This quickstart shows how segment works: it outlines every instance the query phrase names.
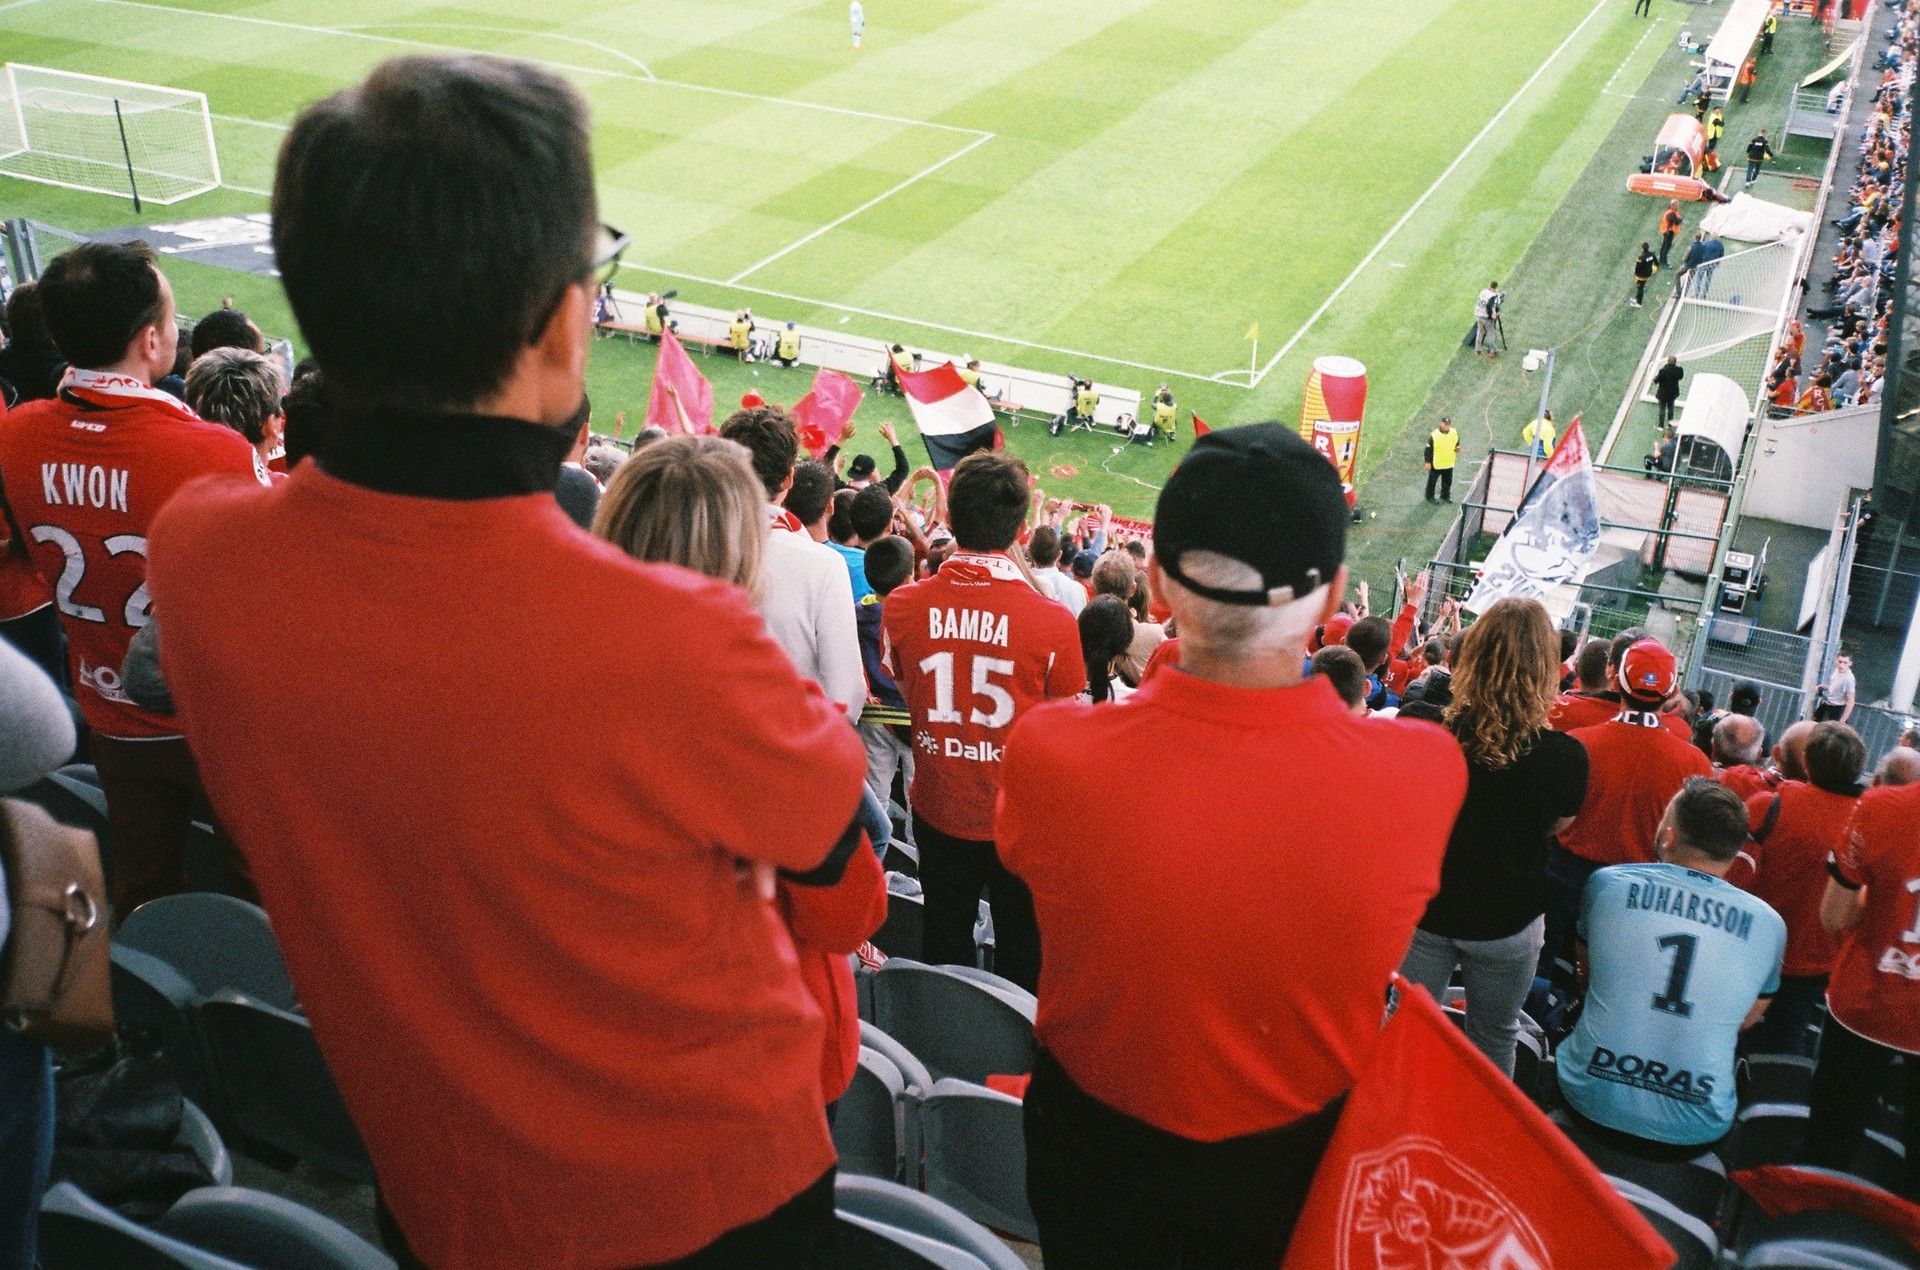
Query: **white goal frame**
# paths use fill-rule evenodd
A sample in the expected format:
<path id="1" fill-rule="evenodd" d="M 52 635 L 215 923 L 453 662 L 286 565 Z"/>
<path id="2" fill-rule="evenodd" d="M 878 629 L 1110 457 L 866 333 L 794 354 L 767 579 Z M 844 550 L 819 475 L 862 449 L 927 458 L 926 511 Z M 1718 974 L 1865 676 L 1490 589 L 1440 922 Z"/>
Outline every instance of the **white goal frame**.
<path id="1" fill-rule="evenodd" d="M 21 63 L 4 63 L 6 109 L 12 119 L 0 118 L 0 175 L 85 192 L 102 194 L 165 206 L 220 188 L 223 182 L 207 95 L 166 85 L 110 78 Z M 40 154 L 73 162 L 94 163 L 98 159 L 35 148 L 21 97 L 18 72 L 27 71 L 37 78 L 70 81 L 76 89 L 118 106 L 120 100 L 111 91 L 119 87 L 149 94 L 162 93 L 179 98 L 178 109 L 197 111 L 206 148 L 208 173 L 205 178 L 143 169 L 136 161 L 115 164 L 123 179 L 117 184 L 83 183 L 18 168 L 8 162 L 23 155 Z M 130 165 L 137 183 L 141 174 L 191 182 L 185 189 L 130 189 L 124 177 Z M 119 124 L 110 135 L 114 148 L 121 146 Z M 112 114 L 104 112 L 98 117 L 103 121 L 114 119 Z"/>

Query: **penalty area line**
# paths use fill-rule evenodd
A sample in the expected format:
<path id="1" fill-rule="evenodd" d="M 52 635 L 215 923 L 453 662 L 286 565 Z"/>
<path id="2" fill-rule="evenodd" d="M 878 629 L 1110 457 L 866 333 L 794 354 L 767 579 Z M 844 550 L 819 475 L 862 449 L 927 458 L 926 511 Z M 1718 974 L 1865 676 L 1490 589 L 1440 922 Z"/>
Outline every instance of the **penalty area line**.
<path id="1" fill-rule="evenodd" d="M 1256 387 L 1321 319 L 1430 199 L 1450 178 L 1590 23 L 1617 0 L 1598 0 L 1588 13 L 1466 145 L 1431 184 L 1386 232 L 1346 277 L 1260 370 L 1254 381 Z"/>

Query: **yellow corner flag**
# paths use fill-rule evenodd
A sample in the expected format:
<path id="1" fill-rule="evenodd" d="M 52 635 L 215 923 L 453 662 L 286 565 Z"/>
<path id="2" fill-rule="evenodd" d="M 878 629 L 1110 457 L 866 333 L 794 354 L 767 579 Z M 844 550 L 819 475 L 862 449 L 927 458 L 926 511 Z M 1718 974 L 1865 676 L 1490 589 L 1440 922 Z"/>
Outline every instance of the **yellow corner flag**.
<path id="1" fill-rule="evenodd" d="M 1247 333 L 1243 338 L 1250 341 L 1257 341 L 1259 338 L 1259 325 L 1257 321 L 1250 326 Z"/>

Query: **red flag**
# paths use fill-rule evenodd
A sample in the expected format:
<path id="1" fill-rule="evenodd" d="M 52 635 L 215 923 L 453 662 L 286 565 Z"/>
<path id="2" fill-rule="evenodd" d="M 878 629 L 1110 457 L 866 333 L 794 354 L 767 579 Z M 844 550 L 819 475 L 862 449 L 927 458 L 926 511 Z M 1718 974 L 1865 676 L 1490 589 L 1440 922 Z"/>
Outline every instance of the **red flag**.
<path id="1" fill-rule="evenodd" d="M 801 441 L 812 458 L 819 459 L 838 440 L 863 398 L 863 392 L 850 377 L 822 367 L 817 373 L 809 392 L 796 403 L 790 413 L 797 427 Z"/>
<path id="2" fill-rule="evenodd" d="M 1920 1250 L 1920 1206 L 1861 1182 L 1811 1169 L 1780 1165 L 1737 1171 L 1730 1177 L 1771 1218 L 1803 1211 L 1832 1211 L 1852 1214 L 1883 1228 Z"/>
<path id="3" fill-rule="evenodd" d="M 645 421 L 646 426 L 659 427 L 671 434 L 695 435 L 713 432 L 713 388 L 694 366 L 672 330 L 662 331 L 658 358 Z"/>
<path id="4" fill-rule="evenodd" d="M 1603 1266 L 1611 1270 L 1668 1270 L 1676 1255 L 1563 1134 L 1452 1026 L 1425 991 L 1400 983 L 1402 1002 L 1348 1100 L 1297 1227 L 1282 1270 L 1382 1270 L 1403 1266 L 1466 1266 L 1521 1270 L 1563 1270 Z"/>
<path id="5" fill-rule="evenodd" d="M 1208 435 L 1212 429 L 1203 422 L 1197 414 L 1190 412 L 1195 439 Z"/>

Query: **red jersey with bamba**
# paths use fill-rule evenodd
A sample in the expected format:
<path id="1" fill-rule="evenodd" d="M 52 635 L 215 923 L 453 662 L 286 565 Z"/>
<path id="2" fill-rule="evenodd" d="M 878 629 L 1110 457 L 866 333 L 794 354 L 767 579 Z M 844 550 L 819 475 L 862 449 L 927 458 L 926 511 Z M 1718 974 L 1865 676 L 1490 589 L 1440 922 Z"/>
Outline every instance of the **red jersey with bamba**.
<path id="1" fill-rule="evenodd" d="M 121 689 L 119 671 L 134 634 L 150 620 L 146 580 L 147 532 L 153 517 L 185 482 L 215 472 L 263 481 L 254 450 L 237 432 L 201 420 L 178 400 L 127 376 L 75 369 L 58 398 L 28 403 L 0 421 L 0 492 L 42 581 L 52 588 L 68 642 L 72 681 L 82 713 L 93 730 L 113 738 L 160 738 L 179 734 L 174 720 L 136 707 Z"/>
<path id="2" fill-rule="evenodd" d="M 1745 848 L 1755 862 L 1754 876 L 1744 881 L 1730 872 L 1728 878 L 1771 905 L 1786 922 L 1787 939 L 1781 972 L 1790 976 L 1828 975 L 1839 955 L 1843 940 L 1824 931 L 1819 915 L 1827 881 L 1826 862 L 1841 843 L 1858 801 L 1854 796 L 1830 792 L 1804 782 L 1786 781 L 1776 793 L 1759 793 L 1748 801 L 1750 830 L 1760 837 Z M 1776 799 L 1780 805 L 1769 828 L 1765 822 Z"/>
<path id="3" fill-rule="evenodd" d="M 1571 852 L 1600 865 L 1653 862 L 1654 835 L 1667 804 L 1690 776 L 1713 776 L 1712 764 L 1696 747 L 1675 737 L 1652 714 L 1626 711 L 1624 718 L 1571 732 L 1589 751 L 1589 781 L 1586 797 L 1572 825 L 1560 834 L 1560 844 Z"/>
<path id="4" fill-rule="evenodd" d="M 1867 901 L 1860 923 L 1847 935 L 1829 985 L 1828 1004 L 1833 1017 L 1855 1034 L 1910 1054 L 1920 1054 L 1920 786 L 1871 788 L 1859 801 L 1851 826 L 1834 852 L 1833 870 L 1845 884 L 1867 888 Z"/>
<path id="5" fill-rule="evenodd" d="M 1087 685 L 1076 619 L 1065 607 L 1034 590 L 1007 556 L 964 553 L 951 557 L 932 578 L 900 588 L 888 597 L 883 619 L 900 688 L 912 719 L 915 766 L 911 796 L 916 814 L 945 834 L 974 841 L 991 841 L 1001 759 L 1008 730 L 1027 708 L 1046 699 L 1072 698 Z"/>

